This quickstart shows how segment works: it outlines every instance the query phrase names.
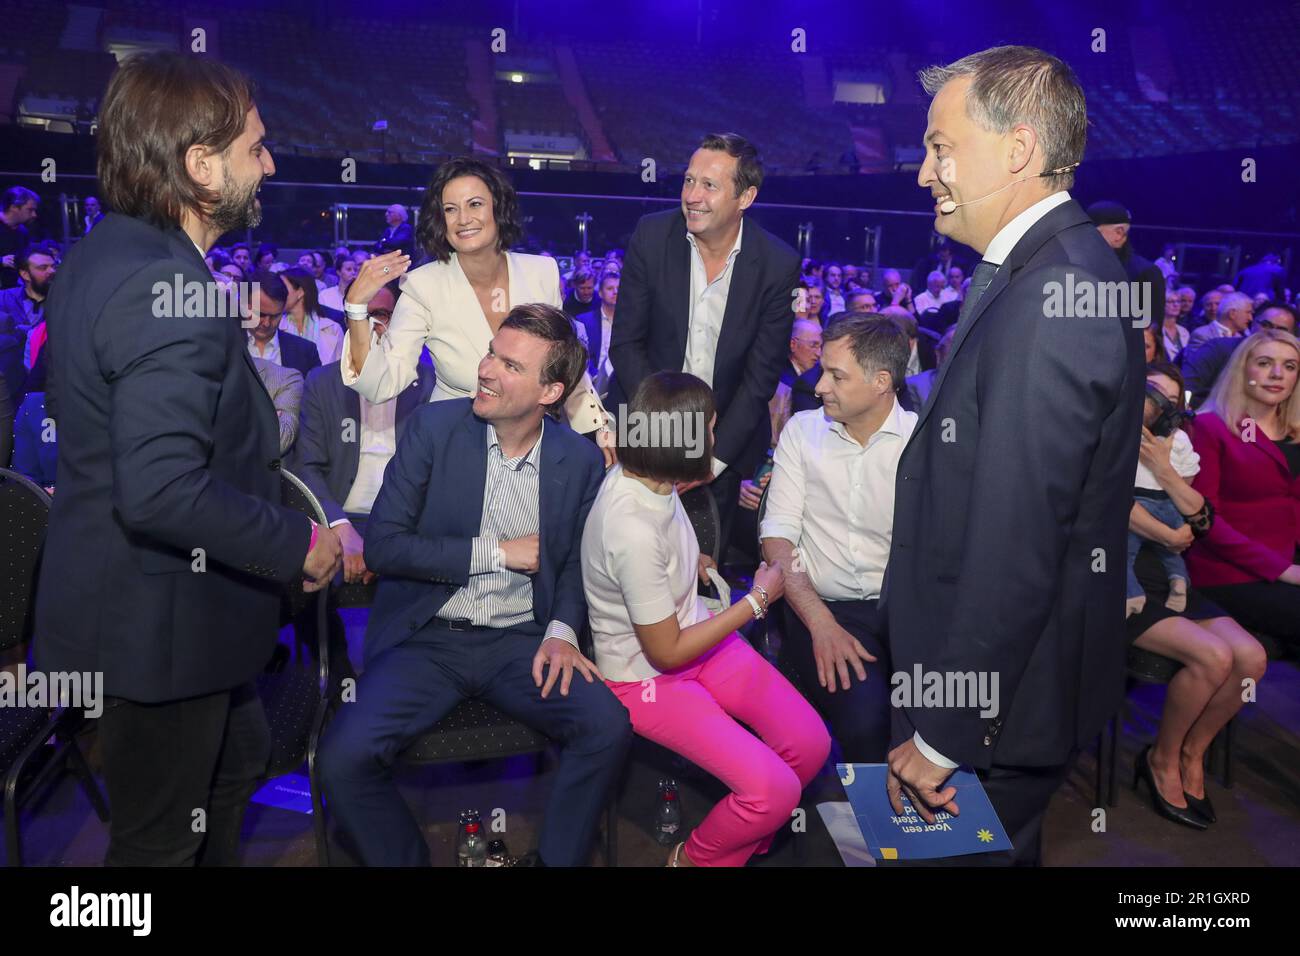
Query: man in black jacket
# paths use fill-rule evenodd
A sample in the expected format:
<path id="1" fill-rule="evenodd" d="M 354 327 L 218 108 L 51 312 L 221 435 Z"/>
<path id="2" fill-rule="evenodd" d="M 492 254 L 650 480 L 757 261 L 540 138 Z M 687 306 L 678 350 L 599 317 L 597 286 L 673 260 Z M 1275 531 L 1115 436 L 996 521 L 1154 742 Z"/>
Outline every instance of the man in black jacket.
<path id="1" fill-rule="evenodd" d="M 792 248 L 751 221 L 746 227 L 743 215 L 756 198 L 764 174 L 756 148 L 742 137 L 731 133 L 707 135 L 692 156 L 683 183 L 680 208 L 642 217 L 629 245 L 619 293 L 618 320 L 614 325 L 609 353 L 614 370 L 607 408 L 616 415 L 645 376 L 660 370 L 689 371 L 713 387 L 718 416 L 711 488 L 722 516 L 723 540 L 727 540 L 742 477 L 751 476 L 768 448 L 770 426 L 767 409 L 787 360 L 800 259 Z"/>
<path id="2" fill-rule="evenodd" d="M 152 52 L 125 61 L 108 85 L 100 114 L 98 176 L 113 212 L 70 251 L 48 301 L 48 413 L 57 420 L 59 489 L 52 506 L 37 599 L 34 653 L 42 671 L 102 673 L 105 704 L 98 728 L 112 818 L 107 863 L 120 866 L 236 863 L 243 808 L 266 767 L 270 738 L 253 681 L 275 649 L 283 584 L 306 574 L 311 591 L 327 585 L 342 563 L 335 533 L 280 505 L 279 431 L 275 410 L 251 363 L 237 317 L 175 307 L 178 302 L 218 302 L 203 255 L 224 232 L 258 225 L 257 189 L 274 168 L 247 81 L 234 71 L 206 58 Z"/>
<path id="3" fill-rule="evenodd" d="M 1136 253 L 1130 241 L 1131 216 L 1127 208 L 1118 202 L 1103 200 L 1091 204 L 1087 210 L 1089 217 L 1097 227 L 1098 231 L 1119 258 L 1131 283 L 1145 283 L 1146 288 L 1142 295 L 1145 317 L 1158 326 L 1163 321 L 1167 287 L 1166 277 L 1157 265 Z"/>
<path id="4" fill-rule="evenodd" d="M 1075 750 L 1091 740 L 1122 699 L 1124 680 L 1124 558 L 1144 389 L 1143 340 L 1130 315 L 1088 307 L 1077 292 L 1125 280 L 1125 272 L 1080 206 L 1065 192 L 1083 152 L 1086 120 L 1083 94 L 1069 66 L 1040 50 L 1000 46 L 920 74 L 932 103 L 919 184 L 935 197 L 936 229 L 981 253 L 949 352 L 898 466 L 892 546 L 883 589 L 896 682 L 894 747 L 889 756 L 891 801 L 898 811 L 903 790 L 927 822 L 938 809 L 957 812 L 948 778 L 959 764 L 974 767 L 1015 848 L 999 862 L 1037 863 L 1043 814 Z M 912 681 L 917 674 L 927 683 L 935 673 L 954 693 L 937 705 Z"/>

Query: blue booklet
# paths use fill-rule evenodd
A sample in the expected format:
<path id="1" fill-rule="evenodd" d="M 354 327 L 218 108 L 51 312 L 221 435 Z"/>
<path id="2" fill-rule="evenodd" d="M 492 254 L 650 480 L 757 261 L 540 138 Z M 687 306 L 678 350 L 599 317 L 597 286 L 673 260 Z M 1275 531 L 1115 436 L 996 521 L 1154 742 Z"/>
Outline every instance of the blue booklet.
<path id="1" fill-rule="evenodd" d="M 935 812 L 936 822 L 928 825 L 915 811 L 906 797 L 902 797 L 906 812 L 903 816 L 894 814 L 885 787 L 888 770 L 887 764 L 837 764 L 838 773 L 869 851 L 878 860 L 929 859 L 1010 850 L 1012 846 L 976 775 L 965 768 L 955 771 L 947 783 L 957 789 L 955 801 L 959 809 L 957 817 L 942 811 Z"/>

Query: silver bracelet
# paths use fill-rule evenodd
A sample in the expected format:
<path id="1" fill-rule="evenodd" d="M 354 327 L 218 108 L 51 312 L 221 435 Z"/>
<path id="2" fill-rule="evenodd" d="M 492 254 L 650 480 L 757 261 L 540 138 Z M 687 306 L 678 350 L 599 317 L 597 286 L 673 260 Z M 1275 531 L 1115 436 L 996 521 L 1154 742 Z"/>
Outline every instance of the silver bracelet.
<path id="1" fill-rule="evenodd" d="M 764 617 L 766 612 L 764 608 L 760 606 L 759 602 L 752 593 L 747 593 L 745 597 L 752 609 L 755 620 L 760 620 Z"/>
<path id="2" fill-rule="evenodd" d="M 765 611 L 768 607 L 770 603 L 770 599 L 768 591 L 763 586 L 758 584 L 753 584 L 753 590 L 757 590 L 761 595 L 762 601 Z"/>

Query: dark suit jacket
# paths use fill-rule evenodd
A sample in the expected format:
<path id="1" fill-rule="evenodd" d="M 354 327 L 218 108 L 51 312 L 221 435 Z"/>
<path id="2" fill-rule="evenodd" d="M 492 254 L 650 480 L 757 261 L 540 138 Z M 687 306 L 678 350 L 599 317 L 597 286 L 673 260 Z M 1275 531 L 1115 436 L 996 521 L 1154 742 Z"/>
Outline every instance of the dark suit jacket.
<path id="1" fill-rule="evenodd" d="M 331 522 L 347 517 L 342 509 L 357 475 L 360 458 L 361 426 L 360 395 L 342 382 L 338 361 L 312 371 L 307 377 L 300 412 L 298 437 L 294 448 L 292 469 L 316 495 Z M 396 398 L 395 436 L 400 443 L 410 413 L 422 403 L 428 403 L 436 378 L 430 366 L 418 364 L 417 379 Z M 352 423 L 352 441 L 343 441 L 348 422 Z"/>
<path id="2" fill-rule="evenodd" d="M 404 222 L 395 228 L 388 228 L 377 244 L 375 251 L 377 255 L 400 249 L 404 252 L 415 255 L 413 230 L 409 223 Z"/>
<path id="3" fill-rule="evenodd" d="M 237 318 L 156 317 L 155 284 L 212 281 L 202 256 L 184 233 L 111 213 L 68 253 L 47 305 L 49 369 L 46 412 L 58 422 L 58 490 L 52 506 L 37 599 L 34 653 L 42 669 L 104 672 L 104 693 L 143 702 L 169 701 L 223 690 L 250 680 L 265 666 L 277 639 L 282 585 L 300 574 L 312 531 L 309 519 L 280 506 L 279 428 L 274 408 L 254 369 Z M 195 571 L 195 548 L 203 549 L 205 571 Z"/>
<path id="4" fill-rule="evenodd" d="M 12 332 L 18 329 L 28 329 L 30 321 L 24 306 L 24 299 L 27 298 L 25 288 L 21 285 L 0 292 L 0 332 Z"/>
<path id="5" fill-rule="evenodd" d="M 281 328 L 278 332 L 280 350 L 281 366 L 299 371 L 305 378 L 314 369 L 320 367 L 319 351 L 313 342 L 288 332 Z"/>
<path id="6" fill-rule="evenodd" d="M 602 339 L 603 329 L 600 307 L 597 300 L 597 307 L 575 317 L 575 321 L 579 322 L 587 332 L 588 340 L 588 372 L 594 379 L 597 373 L 596 363 L 599 359 L 603 345 Z"/>
<path id="7" fill-rule="evenodd" d="M 1152 262 L 1135 253 L 1130 246 L 1126 246 L 1127 254 L 1121 249 L 1120 257 L 1130 281 L 1147 283 L 1149 288 L 1145 296 L 1149 306 L 1149 317 L 1152 324 L 1159 325 L 1163 319 L 1166 299 L 1167 281 L 1163 272 Z"/>
<path id="8" fill-rule="evenodd" d="M 1209 396 L 1215 382 L 1236 349 L 1245 340 L 1241 337 L 1214 338 L 1200 345 L 1193 345 L 1190 341 L 1179 355 L 1179 362 L 1186 388 L 1192 395 L 1188 406 L 1193 410 L 1199 408 Z"/>
<path id="9" fill-rule="evenodd" d="M 473 538 L 479 535 L 487 464 L 487 424 L 472 413 L 472 399 L 454 399 L 424 404 L 410 415 L 405 433 L 387 469 L 367 525 L 364 547 L 367 567 L 381 576 L 367 629 L 365 660 L 401 643 L 425 625 L 457 590 L 468 583 Z M 533 576 L 534 619 L 541 632 L 551 619 L 561 620 L 580 633 L 587 617 L 579 555 L 584 525 L 604 474 L 603 460 L 596 446 L 561 423 L 548 419 L 543 430 L 539 487 L 540 570 Z"/>
<path id="10" fill-rule="evenodd" d="M 1067 201 L 1036 222 L 1018 242 L 959 332 L 898 465 L 892 546 L 883 591 L 894 671 L 997 673 L 1000 709 L 996 717 L 981 718 L 978 707 L 910 707 L 894 713 L 896 741 L 917 730 L 929 745 L 953 760 L 975 766 L 1045 766 L 1063 763 L 1073 748 L 1086 744 L 1118 706 L 1125 688 L 1124 561 L 1144 390 L 1143 340 L 1130 318 L 1048 318 L 1043 315 L 1047 282 L 1124 281 L 1124 269 L 1077 202 Z"/>
<path id="11" fill-rule="evenodd" d="M 822 375 L 822 370 L 819 361 L 802 374 L 797 374 L 794 366 L 788 363 L 781 375 L 780 382 L 789 386 L 792 391 L 792 414 L 816 408 L 822 407 L 822 401 L 817 397 L 815 389 Z"/>
<path id="12" fill-rule="evenodd" d="M 741 247 L 733 267 L 726 309 L 717 345 L 712 386 L 718 415 L 714 456 L 743 473 L 748 473 L 766 451 L 769 426 L 768 405 L 788 360 L 788 347 L 793 322 L 792 295 L 799 278 L 799 257 L 792 248 L 751 221 L 744 226 Z M 627 401 L 645 377 L 660 370 L 680 371 L 685 361 L 689 314 L 691 249 L 681 208 L 642 217 L 628 247 L 610 351 L 614 374 L 606 407 L 612 409 Z"/>

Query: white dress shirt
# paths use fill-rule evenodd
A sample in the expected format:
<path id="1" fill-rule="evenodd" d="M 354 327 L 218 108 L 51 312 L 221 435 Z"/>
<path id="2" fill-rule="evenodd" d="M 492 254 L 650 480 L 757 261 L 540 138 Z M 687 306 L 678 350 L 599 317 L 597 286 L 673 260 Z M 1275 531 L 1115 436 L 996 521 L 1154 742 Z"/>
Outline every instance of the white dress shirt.
<path id="1" fill-rule="evenodd" d="M 1054 208 L 1070 200 L 1070 196 L 1067 191 L 1061 190 L 1048 196 L 1027 208 L 1005 225 L 992 239 L 982 258 L 986 262 L 1001 266 L 1014 247 L 1033 225 Z"/>
<path id="2" fill-rule="evenodd" d="M 943 298 L 943 289 L 938 296 L 932 295 L 927 289 L 915 297 L 914 304 L 918 313 L 926 311 L 930 309 L 938 309 L 942 304 L 949 300 Z"/>
<path id="3" fill-rule="evenodd" d="M 607 315 L 603 303 L 600 310 L 601 319 L 601 344 L 596 365 L 597 372 L 594 384 L 601 398 L 605 398 L 608 388 L 608 384 L 613 374 L 613 368 L 609 358 L 609 346 L 612 334 L 613 314 Z"/>
<path id="4" fill-rule="evenodd" d="M 856 441 L 842 423 L 829 421 L 820 408 L 794 414 L 782 431 L 776 450 L 760 537 L 786 539 L 796 546 L 814 590 L 826 601 L 878 599 L 891 545 L 896 474 L 899 458 L 916 425 L 919 416 L 902 408 L 896 398 L 888 415 L 863 446 Z"/>
<path id="5" fill-rule="evenodd" d="M 279 337 L 279 330 L 277 330 L 267 344 L 264 352 L 260 351 L 256 340 L 250 331 L 247 335 L 247 343 L 249 354 L 254 357 L 261 358 L 276 365 L 282 365 Z"/>
<path id="6" fill-rule="evenodd" d="M 357 472 L 343 506 L 344 513 L 369 514 L 382 484 L 384 472 L 396 449 L 395 427 L 397 399 L 373 404 L 363 396 L 358 396 L 360 405 L 359 455 Z"/>
<path id="7" fill-rule="evenodd" d="M 724 268 L 713 281 L 708 280 L 707 269 L 694 236 L 688 232 L 687 239 L 691 248 L 690 305 L 686 353 L 682 371 L 693 374 L 712 387 L 717 344 L 723 322 L 735 260 L 740 250 L 744 224 L 742 218 L 734 245 L 728 255 Z"/>
<path id="8" fill-rule="evenodd" d="M 1162 325 L 1160 334 L 1162 345 L 1168 361 L 1175 362 L 1178 356 L 1187 346 L 1190 336 L 1189 330 L 1180 325 L 1176 326 L 1176 342 L 1170 339 L 1167 328 Z"/>
<path id="9" fill-rule="evenodd" d="M 694 236 L 687 231 L 687 239 L 691 248 L 690 301 L 686 350 L 682 371 L 695 375 L 712 388 L 717 345 L 725 313 L 735 261 L 740 251 L 744 223 L 742 218 L 734 244 L 727 257 L 726 265 L 716 278 L 709 282 L 706 267 Z M 713 462 L 713 472 L 715 477 L 725 469 L 726 464 L 715 458 Z"/>

